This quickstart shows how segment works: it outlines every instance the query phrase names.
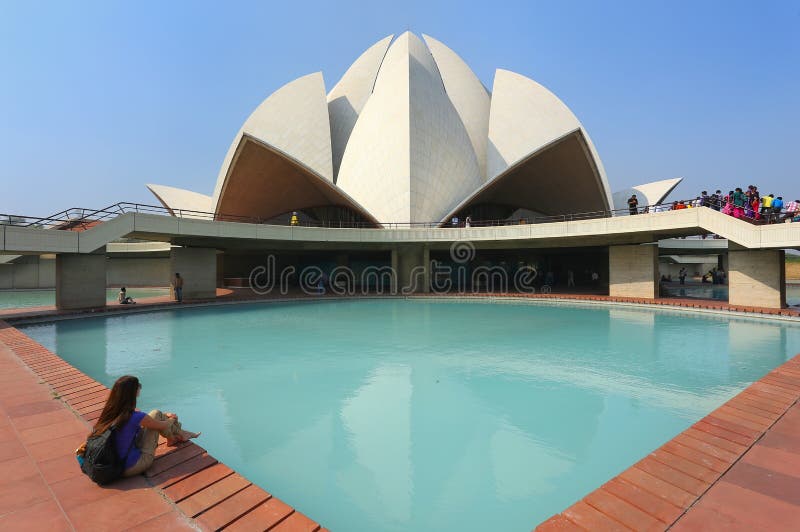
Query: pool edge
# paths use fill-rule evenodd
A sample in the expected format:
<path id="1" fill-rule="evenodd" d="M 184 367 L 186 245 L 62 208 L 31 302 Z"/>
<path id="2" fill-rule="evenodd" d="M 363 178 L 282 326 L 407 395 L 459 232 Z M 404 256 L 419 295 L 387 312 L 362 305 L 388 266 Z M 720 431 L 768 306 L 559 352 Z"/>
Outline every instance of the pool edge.
<path id="1" fill-rule="evenodd" d="M 731 468 L 739 462 L 790 409 L 795 408 L 800 395 L 800 354 L 771 371 L 688 429 L 654 451 L 647 457 L 597 489 L 567 509 L 538 525 L 537 530 L 581 528 L 611 528 L 630 525 L 623 521 L 634 519 L 667 529 L 677 524 Z M 399 297 L 403 299 L 483 300 L 564 302 L 713 313 L 720 315 L 756 318 L 796 320 L 800 313 L 792 309 L 761 309 L 754 307 L 732 307 L 724 304 L 683 301 L 558 294 L 544 295 L 492 294 L 415 295 Z M 0 331 L 12 329 L 32 344 L 41 357 L 33 367 L 11 346 L 5 343 L 17 357 L 53 389 L 53 383 L 46 376 L 66 372 L 94 381 L 14 327 L 0 318 Z M 311 296 L 195 302 L 178 307 L 195 307 L 246 303 L 324 301 L 363 299 L 391 299 L 399 296 L 382 295 L 357 297 Z M 621 493 L 631 489 L 642 500 L 655 497 L 654 501 L 684 500 L 685 504 L 674 505 L 679 513 L 672 519 L 665 517 L 670 507 L 661 506 L 660 518 L 648 513 L 652 509 L 625 499 Z M 70 318 L 120 315 L 115 310 L 104 312 L 80 312 L 54 316 L 49 312 L 40 317 L 45 321 Z M 719 452 L 727 449 L 716 446 L 714 438 L 723 438 L 720 434 L 736 439 L 728 441 L 741 447 L 734 456 Z M 665 493 L 653 493 L 633 481 L 635 477 L 663 487 Z M 153 311 L 177 308 L 174 304 L 141 305 L 140 311 Z M 86 397 L 81 391 L 97 389 L 91 387 L 76 391 L 77 397 Z M 86 419 L 81 412 L 65 401 L 67 405 Z M 42 375 L 36 368 L 51 369 Z M 690 454 L 697 452 L 689 459 L 677 453 Z M 773 410 L 757 410 L 766 405 Z M 298 515 L 312 523 L 310 519 L 293 510 Z M 188 478 L 183 477 L 165 488 Z M 54 366 L 62 367 L 63 371 L 53 370 Z M 725 458 L 708 454 L 716 452 Z"/>
<path id="2" fill-rule="evenodd" d="M 220 462 L 193 441 L 170 448 L 160 437 L 155 461 L 145 478 L 149 486 L 202 530 L 214 530 L 228 526 L 250 528 L 255 524 L 269 530 L 279 527 L 310 532 L 328 532 L 322 526 Z M 85 374 L 4 320 L 0 319 L 0 342 L 52 392 L 54 398 L 59 400 L 90 427 L 99 416 L 109 389 Z"/>
<path id="3" fill-rule="evenodd" d="M 767 373 L 734 397 L 621 473 L 564 510 L 536 526 L 535 531 L 566 530 L 609 530 L 623 528 L 661 530 L 673 528 L 706 529 L 710 526 L 722 527 L 737 524 L 738 513 L 754 509 L 729 508 L 728 513 L 718 507 L 709 510 L 704 507 L 705 498 L 716 486 L 726 483 L 725 479 L 789 412 L 800 417 L 800 353 Z M 754 484 L 748 487 L 754 495 L 760 495 L 762 488 Z M 800 505 L 795 508 L 795 517 L 800 519 Z M 795 443 L 800 442 L 800 434 L 794 432 Z M 766 509 L 756 507 L 755 512 L 765 513 Z"/>

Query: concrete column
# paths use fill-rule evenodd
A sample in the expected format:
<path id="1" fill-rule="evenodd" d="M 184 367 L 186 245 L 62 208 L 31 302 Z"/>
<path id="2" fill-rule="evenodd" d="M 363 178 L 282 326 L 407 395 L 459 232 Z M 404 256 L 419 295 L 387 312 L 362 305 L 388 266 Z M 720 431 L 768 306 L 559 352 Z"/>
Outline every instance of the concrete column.
<path id="1" fill-rule="evenodd" d="M 55 267 L 56 289 L 56 308 L 61 309 L 75 309 L 101 307 L 106 305 L 106 260 L 105 247 L 98 252 L 90 254 L 57 254 Z"/>
<path id="2" fill-rule="evenodd" d="M 658 296 L 658 245 L 622 245 L 609 247 L 609 295 L 614 296 L 646 298 L 654 298 Z"/>
<path id="3" fill-rule="evenodd" d="M 173 247 L 170 253 L 170 259 L 171 283 L 175 279 L 175 272 L 179 273 L 184 280 L 183 289 L 183 299 L 206 299 L 216 297 L 217 273 L 217 250 L 207 248 L 183 248 Z"/>
<path id="4" fill-rule="evenodd" d="M 402 245 L 392 250 L 392 267 L 395 274 L 397 286 L 393 287 L 395 293 L 428 293 L 430 288 L 430 253 L 427 245 Z"/>
<path id="5" fill-rule="evenodd" d="M 224 269 L 224 253 L 219 253 L 216 257 L 216 284 L 217 288 L 224 288 L 225 284 L 224 283 L 225 270 Z"/>
<path id="6" fill-rule="evenodd" d="M 729 289 L 729 303 L 733 305 L 779 308 L 786 307 L 785 254 L 784 250 L 729 250 L 728 257 L 729 268 L 727 272 Z"/>

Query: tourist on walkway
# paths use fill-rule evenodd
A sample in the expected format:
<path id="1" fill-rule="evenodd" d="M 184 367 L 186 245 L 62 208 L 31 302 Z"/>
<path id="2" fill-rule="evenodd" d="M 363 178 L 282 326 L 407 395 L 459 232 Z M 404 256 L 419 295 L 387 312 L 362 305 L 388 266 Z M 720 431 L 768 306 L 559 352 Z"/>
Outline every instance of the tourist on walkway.
<path id="1" fill-rule="evenodd" d="M 732 200 L 734 192 L 735 191 L 731 191 L 723 197 L 723 204 L 722 213 L 728 215 L 733 215 L 733 205 Z"/>
<path id="2" fill-rule="evenodd" d="M 638 213 L 638 201 L 637 197 L 634 193 L 627 201 L 627 202 L 629 209 L 629 214 L 632 215 L 637 215 Z"/>
<path id="3" fill-rule="evenodd" d="M 754 209 L 753 204 L 753 200 L 751 200 L 749 196 L 746 199 L 744 216 L 747 218 L 753 218 L 754 220 L 757 211 L 755 210 Z"/>
<path id="4" fill-rule="evenodd" d="M 741 188 L 736 187 L 732 200 L 733 206 L 733 217 L 740 219 L 744 217 L 744 210 L 745 204 L 747 199 Z"/>
<path id="5" fill-rule="evenodd" d="M 134 298 L 127 296 L 126 289 L 126 287 L 121 287 L 120 291 L 118 294 L 118 302 L 121 304 L 133 304 L 137 303 L 132 299 Z"/>
<path id="6" fill-rule="evenodd" d="M 685 267 L 682 267 L 679 271 L 679 281 L 681 285 L 685 285 L 685 280 L 687 276 L 687 271 Z"/>
<path id="7" fill-rule="evenodd" d="M 574 274 L 573 270 L 569 269 L 567 273 L 567 286 L 570 287 L 574 287 L 575 285 Z"/>
<path id="8" fill-rule="evenodd" d="M 179 303 L 182 302 L 182 292 L 184 280 L 180 275 L 181 274 L 176 272 L 175 277 L 173 284 L 175 298 Z"/>
<path id="9" fill-rule="evenodd" d="M 780 216 L 782 212 L 784 205 L 782 196 L 779 196 L 773 200 L 772 204 L 772 208 L 774 216 L 774 221 L 780 221 Z"/>
<path id="10" fill-rule="evenodd" d="M 465 220 L 465 226 L 466 228 L 470 228 L 472 223 L 472 220 L 471 215 L 468 215 Z"/>
<path id="11" fill-rule="evenodd" d="M 710 202 L 710 207 L 716 211 L 720 211 L 722 207 L 722 195 L 721 190 L 715 190 L 717 191 L 711 195 Z"/>
<path id="12" fill-rule="evenodd" d="M 769 223 L 771 217 L 773 198 L 772 193 L 761 198 L 761 216 Z"/>
<path id="13" fill-rule="evenodd" d="M 759 211 L 760 203 L 760 199 L 756 193 L 752 198 L 750 209 L 752 213 L 752 218 L 755 220 L 760 220 L 761 218 Z"/>
<path id="14" fill-rule="evenodd" d="M 299 219 L 296 211 L 293 211 L 291 216 L 290 219 L 290 226 L 295 226 L 299 225 Z"/>
<path id="15" fill-rule="evenodd" d="M 168 445 L 174 445 L 197 437 L 201 434 L 183 430 L 176 414 L 152 410 L 149 414 L 136 410 L 136 402 L 142 386 L 136 376 L 122 376 L 115 382 L 99 418 L 93 428 L 90 437 L 100 435 L 112 426 L 117 427 L 113 434 L 117 455 L 125 462 L 123 476 L 128 477 L 140 474 L 150 468 L 153 463 L 159 435 L 166 437 Z M 83 454 L 80 447 L 78 451 L 79 456 Z"/>

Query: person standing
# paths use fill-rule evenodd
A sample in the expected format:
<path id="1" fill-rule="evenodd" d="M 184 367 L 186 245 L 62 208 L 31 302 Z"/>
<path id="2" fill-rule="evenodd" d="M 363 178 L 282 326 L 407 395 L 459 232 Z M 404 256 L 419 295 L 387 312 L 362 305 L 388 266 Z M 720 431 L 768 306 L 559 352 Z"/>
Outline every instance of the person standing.
<path id="1" fill-rule="evenodd" d="M 465 220 L 465 226 L 466 228 L 470 228 L 472 223 L 472 220 L 471 215 L 467 215 L 467 216 Z"/>
<path id="2" fill-rule="evenodd" d="M 685 280 L 687 275 L 687 271 L 685 267 L 682 267 L 679 272 L 679 281 L 681 285 L 685 285 Z"/>
<path id="3" fill-rule="evenodd" d="M 290 219 L 290 224 L 291 226 L 295 226 L 299 225 L 299 218 L 296 211 L 293 211 L 291 216 Z"/>
<path id="4" fill-rule="evenodd" d="M 772 193 L 761 197 L 761 213 L 762 217 L 766 219 L 769 223 L 770 215 L 772 209 L 773 197 Z"/>
<path id="5" fill-rule="evenodd" d="M 638 201 L 637 197 L 634 193 L 627 201 L 627 202 L 629 209 L 629 213 L 630 215 L 634 215 L 638 214 Z"/>
<path id="6" fill-rule="evenodd" d="M 716 190 L 716 192 L 710 196 L 710 207 L 716 211 L 720 211 L 722 207 L 721 205 L 722 201 L 722 194 L 721 190 Z"/>
<path id="7" fill-rule="evenodd" d="M 570 268 L 567 273 L 567 286 L 570 287 L 575 287 L 574 272 Z"/>
<path id="8" fill-rule="evenodd" d="M 182 302 L 182 292 L 184 281 L 180 274 L 176 272 L 174 281 L 173 283 L 175 298 L 179 303 Z"/>
<path id="9" fill-rule="evenodd" d="M 737 187 L 733 195 L 733 217 L 740 219 L 744 217 L 744 209 L 746 201 L 746 197 L 741 188 Z"/>
<path id="10" fill-rule="evenodd" d="M 772 208 L 774 216 L 773 220 L 777 222 L 780 221 L 780 216 L 783 210 L 784 204 L 782 196 L 779 196 L 773 200 L 772 204 Z"/>

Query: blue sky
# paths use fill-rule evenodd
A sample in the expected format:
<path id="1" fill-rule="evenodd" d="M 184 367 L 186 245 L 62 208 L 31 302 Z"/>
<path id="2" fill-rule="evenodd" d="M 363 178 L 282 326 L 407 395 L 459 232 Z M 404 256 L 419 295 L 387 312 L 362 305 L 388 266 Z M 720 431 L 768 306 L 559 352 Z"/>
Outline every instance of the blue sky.
<path id="1" fill-rule="evenodd" d="M 688 198 L 701 190 L 758 184 L 762 192 L 800 198 L 798 151 L 800 115 L 800 2 L 618 1 L 419 2 L 407 0 L 392 2 L 16 2 L 0 1 L 0 212 L 43 215 L 73 206 L 100 207 L 119 201 L 155 203 L 144 183 L 168 184 L 210 194 L 227 148 L 245 118 L 269 93 L 301 75 L 322 70 L 329 89 L 363 50 L 386 35 L 408 30 L 432 35 L 457 51 L 490 89 L 496 67 L 510 69 L 537 80 L 558 95 L 582 121 L 600 153 L 613 190 L 656 179 L 685 176 L 675 195 Z"/>

